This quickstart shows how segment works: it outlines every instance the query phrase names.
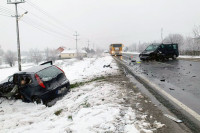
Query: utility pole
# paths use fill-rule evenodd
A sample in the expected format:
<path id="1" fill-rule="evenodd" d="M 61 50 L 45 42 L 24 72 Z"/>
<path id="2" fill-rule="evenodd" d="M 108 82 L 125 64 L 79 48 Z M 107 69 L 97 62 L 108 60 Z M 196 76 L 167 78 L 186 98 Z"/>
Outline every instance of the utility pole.
<path id="1" fill-rule="evenodd" d="M 77 30 L 74 35 L 75 36 L 76 44 L 76 51 L 78 57 L 78 39 L 79 33 L 78 35 Z"/>
<path id="2" fill-rule="evenodd" d="M 161 28 L 161 40 L 163 44 L 163 28 Z"/>
<path id="3" fill-rule="evenodd" d="M 18 58 L 18 67 L 19 71 L 23 70 L 21 68 L 21 59 L 20 44 L 19 29 L 19 23 L 18 25 L 19 17 L 21 16 L 18 15 L 17 4 L 23 3 L 26 1 L 22 0 L 7 0 L 7 4 L 15 4 L 15 9 L 16 13 L 14 17 L 16 17 L 16 26 L 17 40 L 17 44 Z"/>

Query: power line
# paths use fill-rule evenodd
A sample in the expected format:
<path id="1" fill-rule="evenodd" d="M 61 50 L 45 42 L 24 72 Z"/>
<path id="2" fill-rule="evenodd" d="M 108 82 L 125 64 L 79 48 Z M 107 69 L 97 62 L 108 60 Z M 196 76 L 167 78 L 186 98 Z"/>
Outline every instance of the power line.
<path id="1" fill-rule="evenodd" d="M 56 18 L 52 16 L 52 15 L 48 13 L 44 10 L 42 9 L 38 6 L 36 6 L 40 4 L 38 3 L 35 1 L 33 1 L 37 4 L 32 3 L 34 2 L 26 1 L 26 3 L 27 3 L 34 8 L 39 11 L 46 16 L 58 24 L 60 25 L 58 26 L 62 26 L 60 27 L 65 28 L 61 30 L 67 29 L 73 32 L 76 31 L 74 29 L 69 27 L 65 24 L 60 21 Z M 82 36 L 86 39 L 84 40 L 87 40 L 87 37 Z"/>
<path id="2" fill-rule="evenodd" d="M 0 12 L 2 12 L 6 13 L 10 15 L 10 14 L 14 14 L 16 13 L 12 10 L 2 6 L 0 6 Z"/>
<path id="3" fill-rule="evenodd" d="M 12 15 L 13 14 L 5 10 L 1 9 L 0 8 L 0 12 L 8 15 Z"/>
<path id="4" fill-rule="evenodd" d="M 49 33 L 49 32 L 39 28 L 36 26 L 30 23 L 23 20 L 21 21 L 25 23 L 28 25 L 32 26 L 34 28 L 46 33 L 46 34 L 50 35 L 52 33 Z M 53 34 L 53 36 L 54 36 L 54 35 Z M 60 37 L 60 36 L 59 35 L 59 37 Z M 63 39 L 63 38 L 62 37 L 62 39 Z"/>
<path id="5" fill-rule="evenodd" d="M 35 21 L 29 17 L 27 17 L 23 20 L 31 23 L 34 25 L 38 25 L 36 26 L 40 27 L 45 30 L 58 34 L 61 36 L 66 37 L 72 39 L 73 39 L 73 37 L 62 33 L 61 32 L 54 29 L 51 29 L 53 28 L 47 25 L 48 24 L 43 24 L 37 21 Z"/>
<path id="6" fill-rule="evenodd" d="M 73 29 L 67 26 L 61 22 L 56 18 L 52 16 L 45 11 L 43 10 L 35 4 L 33 2 L 27 1 L 28 4 L 36 9 L 51 19 L 55 22 L 60 23 L 58 24 L 62 25 L 62 27 L 66 28 L 71 31 L 75 31 Z"/>
<path id="7" fill-rule="evenodd" d="M 0 14 L 2 16 L 6 17 L 10 17 L 11 19 L 11 16 L 3 14 Z"/>
<path id="8" fill-rule="evenodd" d="M 26 24 L 31 26 L 36 29 L 45 33 L 51 36 L 53 36 L 61 39 L 66 40 L 66 38 L 55 33 L 44 29 L 39 26 L 35 26 L 35 24 L 34 23 L 22 20 L 22 22 L 26 23 Z"/>
<path id="9" fill-rule="evenodd" d="M 40 17 L 37 15 L 31 12 L 31 14 L 29 11 L 29 15 L 30 14 L 36 18 L 36 19 L 44 22 L 46 24 L 44 25 L 49 25 L 49 24 L 53 26 L 50 26 L 58 29 L 61 31 L 63 31 L 63 27 L 62 30 L 60 26 L 53 23 L 49 21 L 48 21 L 45 19 L 41 17 Z M 22 9 L 26 11 L 27 11 L 27 10 L 21 7 L 20 8 Z M 72 34 L 68 35 L 69 36 Z M 65 32 L 65 34 L 66 34 L 66 33 Z"/>

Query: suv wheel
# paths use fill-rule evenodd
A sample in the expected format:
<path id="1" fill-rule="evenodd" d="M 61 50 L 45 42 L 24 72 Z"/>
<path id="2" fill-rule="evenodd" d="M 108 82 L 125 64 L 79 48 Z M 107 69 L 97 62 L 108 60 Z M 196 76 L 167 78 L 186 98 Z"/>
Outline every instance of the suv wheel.
<path id="1" fill-rule="evenodd" d="M 176 55 L 173 55 L 172 59 L 174 60 L 178 57 Z"/>

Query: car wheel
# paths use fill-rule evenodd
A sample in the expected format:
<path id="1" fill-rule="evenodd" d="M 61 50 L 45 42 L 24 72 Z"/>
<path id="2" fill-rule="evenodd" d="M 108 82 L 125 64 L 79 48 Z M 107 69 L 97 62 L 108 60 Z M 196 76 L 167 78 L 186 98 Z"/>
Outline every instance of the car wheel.
<path id="1" fill-rule="evenodd" d="M 177 56 L 175 55 L 173 55 L 172 59 L 175 60 L 176 60 Z"/>
<path id="2" fill-rule="evenodd" d="M 43 100 L 35 96 L 35 97 L 32 98 L 32 102 L 33 102 L 37 104 L 43 104 Z"/>

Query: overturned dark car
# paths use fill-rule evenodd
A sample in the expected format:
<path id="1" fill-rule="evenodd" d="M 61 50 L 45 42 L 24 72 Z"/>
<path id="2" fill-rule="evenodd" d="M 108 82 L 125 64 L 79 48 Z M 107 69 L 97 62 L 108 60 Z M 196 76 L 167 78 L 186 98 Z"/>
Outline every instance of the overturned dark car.
<path id="1" fill-rule="evenodd" d="M 161 43 L 163 44 L 153 44 L 149 45 L 139 56 L 141 61 L 142 60 L 163 60 L 161 61 L 165 60 L 168 60 L 170 58 L 175 59 L 179 56 L 178 45 L 179 44 L 167 44 Z"/>
<path id="2" fill-rule="evenodd" d="M 10 97 L 19 98 L 23 100 L 25 102 L 30 102 L 43 103 L 45 104 L 54 99 L 58 97 L 60 97 L 64 95 L 68 92 L 70 87 L 70 83 L 68 79 L 67 79 L 63 70 L 62 70 L 58 67 L 54 65 L 48 64 L 41 64 L 43 65 L 33 67 L 23 71 L 15 73 L 14 75 L 9 77 L 0 84 L 0 96 L 10 98 Z"/>

